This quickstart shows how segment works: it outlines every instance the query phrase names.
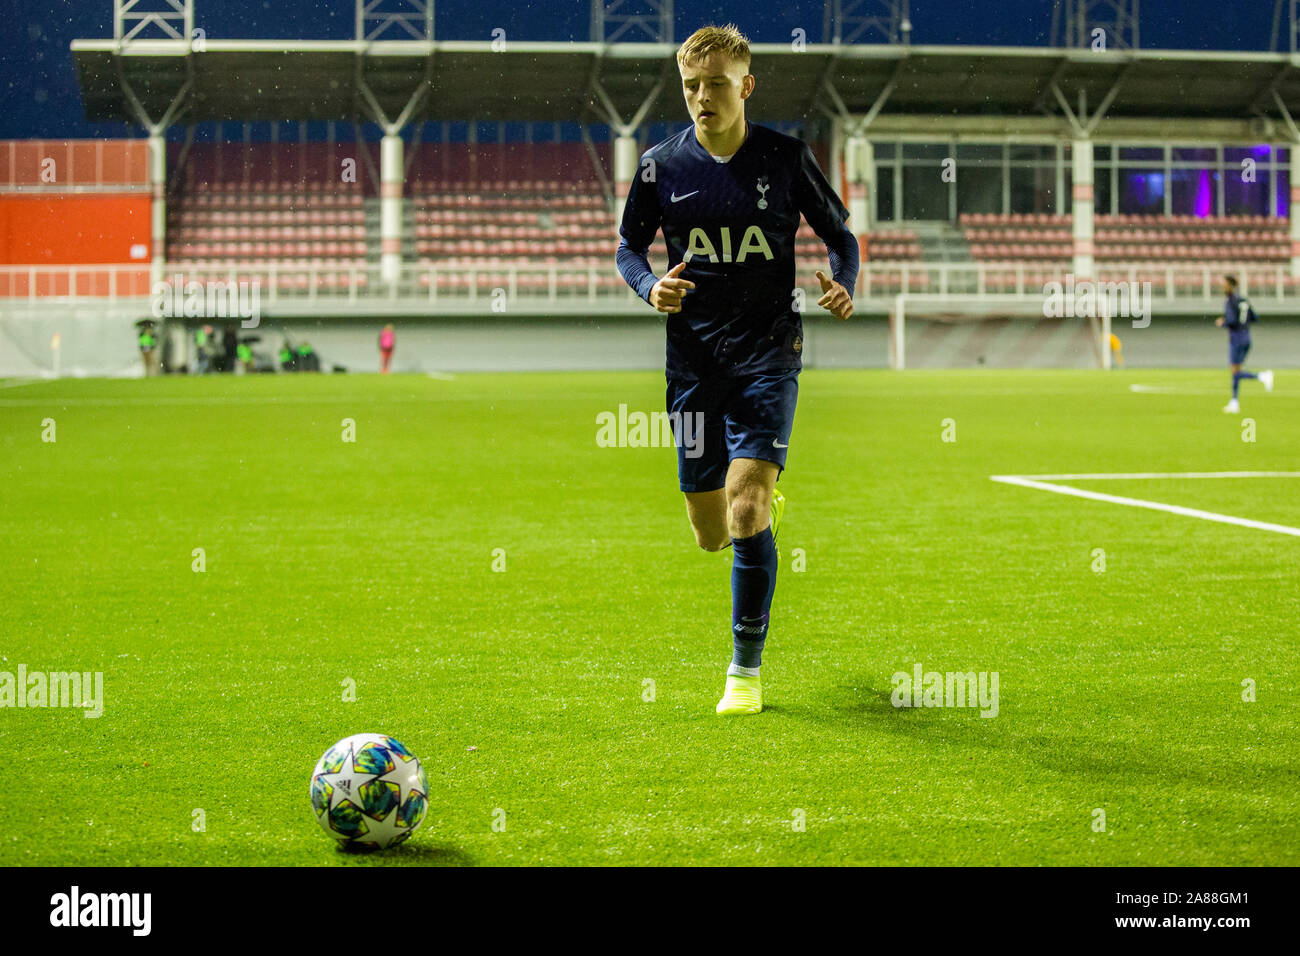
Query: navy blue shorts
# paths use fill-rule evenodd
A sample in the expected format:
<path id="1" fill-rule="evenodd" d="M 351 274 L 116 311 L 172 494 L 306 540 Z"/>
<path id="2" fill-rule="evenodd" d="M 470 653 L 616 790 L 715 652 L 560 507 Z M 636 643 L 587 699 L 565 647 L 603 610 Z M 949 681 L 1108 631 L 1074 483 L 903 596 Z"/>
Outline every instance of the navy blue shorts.
<path id="1" fill-rule="evenodd" d="M 729 377 L 719 377 L 704 381 L 668 378 L 666 396 L 667 409 L 677 431 L 677 444 L 680 488 L 684 492 L 707 492 L 724 488 L 729 462 L 734 458 L 751 458 L 774 462 L 783 470 L 796 409 L 799 368 Z"/>
<path id="2" fill-rule="evenodd" d="M 1229 342 L 1229 364 L 1243 364 L 1247 353 L 1252 345 L 1249 339 L 1243 342 Z"/>

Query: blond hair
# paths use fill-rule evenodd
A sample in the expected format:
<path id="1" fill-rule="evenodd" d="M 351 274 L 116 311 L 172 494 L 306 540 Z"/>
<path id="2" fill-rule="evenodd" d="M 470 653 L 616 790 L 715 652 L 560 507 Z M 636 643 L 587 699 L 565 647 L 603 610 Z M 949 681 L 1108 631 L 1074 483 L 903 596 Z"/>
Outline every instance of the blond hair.
<path id="1" fill-rule="evenodd" d="M 679 66 L 699 62 L 715 52 L 721 53 L 732 61 L 743 63 L 747 72 L 751 61 L 749 41 L 734 24 L 727 24 L 721 27 L 712 25 L 700 28 L 688 38 L 679 48 L 676 55 Z"/>

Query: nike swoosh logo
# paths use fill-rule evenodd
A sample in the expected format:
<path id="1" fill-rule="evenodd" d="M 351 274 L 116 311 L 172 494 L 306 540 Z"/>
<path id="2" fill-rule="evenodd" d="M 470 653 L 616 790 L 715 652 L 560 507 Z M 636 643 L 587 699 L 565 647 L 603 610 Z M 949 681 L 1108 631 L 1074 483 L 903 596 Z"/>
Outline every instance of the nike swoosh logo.
<path id="1" fill-rule="evenodd" d="M 774 438 L 772 444 L 773 447 L 778 448 L 789 448 L 788 443 L 780 443 L 778 440 Z"/>
<path id="2" fill-rule="evenodd" d="M 700 190 L 698 190 L 679 196 L 674 191 L 670 197 L 671 202 L 675 203 L 698 193 Z"/>

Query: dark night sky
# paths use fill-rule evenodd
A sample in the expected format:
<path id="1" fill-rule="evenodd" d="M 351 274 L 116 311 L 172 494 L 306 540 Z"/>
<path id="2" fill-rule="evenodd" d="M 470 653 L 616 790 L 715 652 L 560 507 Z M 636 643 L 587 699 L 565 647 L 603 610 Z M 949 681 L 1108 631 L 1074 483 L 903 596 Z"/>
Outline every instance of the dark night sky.
<path id="1" fill-rule="evenodd" d="M 115 124 L 86 123 L 68 44 L 73 39 L 111 37 L 113 0 L 49 0 L 38 3 L 2 0 L 3 33 L 0 37 L 0 89 L 5 95 L 0 117 L 0 138 L 65 138 L 136 135 L 142 131 Z M 1273 0 L 1141 0 L 1141 41 L 1143 48 L 1265 50 L 1270 46 L 1274 5 Z M 1052 21 L 1052 0 L 912 0 L 913 42 L 943 44 L 1046 45 Z M 204 28 L 208 38 L 275 38 L 348 39 L 353 33 L 354 3 L 344 0 L 196 0 L 196 25 Z M 590 6 L 583 0 L 556 0 L 523 4 L 477 0 L 435 0 L 437 39 L 490 39 L 493 28 L 504 27 L 508 38 L 536 40 L 589 40 Z M 736 21 L 753 42 L 788 42 L 793 28 L 802 26 L 811 42 L 821 40 L 822 0 L 793 0 L 781 3 L 728 2 L 694 3 L 676 2 L 675 37 L 679 41 L 703 23 Z"/>

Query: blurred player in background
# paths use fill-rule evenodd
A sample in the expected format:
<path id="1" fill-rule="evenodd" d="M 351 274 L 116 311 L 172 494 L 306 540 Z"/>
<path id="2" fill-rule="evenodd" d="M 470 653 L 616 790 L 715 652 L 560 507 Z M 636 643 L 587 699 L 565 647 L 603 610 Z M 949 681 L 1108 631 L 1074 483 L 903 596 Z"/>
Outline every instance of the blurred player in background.
<path id="1" fill-rule="evenodd" d="M 201 325 L 195 329 L 196 363 L 195 374 L 205 374 L 209 372 L 211 364 L 211 358 L 213 343 L 213 329 L 211 325 Z"/>
<path id="2" fill-rule="evenodd" d="M 754 91 L 749 43 L 734 25 L 702 27 L 679 48 L 677 60 L 692 126 L 645 152 L 631 184 L 621 224 L 616 264 L 627 283 L 656 310 L 667 315 L 666 405 L 678 428 L 679 482 L 698 546 L 712 552 L 732 546 L 732 657 L 718 714 L 753 714 L 762 710 L 759 671 L 777 573 L 776 529 L 784 509 L 784 497 L 774 489 L 791 440 L 802 348 L 802 292 L 795 283 L 795 238 L 802 214 L 827 246 L 831 276 L 816 272 L 822 294 L 817 303 L 840 320 L 851 316 L 859 260 L 857 239 L 845 225 L 848 214 L 803 141 L 746 121 L 745 101 Z M 645 253 L 662 226 L 671 268 L 662 279 L 653 274 Z M 687 457 L 687 446 L 702 454 Z"/>
<path id="3" fill-rule="evenodd" d="M 389 374 L 392 355 L 395 345 L 395 336 L 393 324 L 389 323 L 382 329 L 379 339 L 379 346 L 381 354 L 381 374 Z"/>
<path id="4" fill-rule="evenodd" d="M 138 345 L 143 363 L 145 377 L 151 377 L 159 374 L 158 342 L 153 322 L 143 324 L 138 335 Z"/>
<path id="5" fill-rule="evenodd" d="M 1274 380 L 1273 373 L 1270 369 L 1257 374 L 1243 370 L 1244 360 L 1251 346 L 1250 324 L 1259 320 L 1248 300 L 1238 294 L 1236 277 L 1229 275 L 1222 278 L 1222 289 L 1226 297 L 1224 315 L 1216 320 L 1216 326 L 1229 329 L 1229 361 L 1232 374 L 1232 398 L 1224 408 L 1225 413 L 1238 413 L 1240 409 L 1238 399 L 1240 381 L 1244 379 L 1258 379 L 1268 391 L 1272 391 Z"/>

